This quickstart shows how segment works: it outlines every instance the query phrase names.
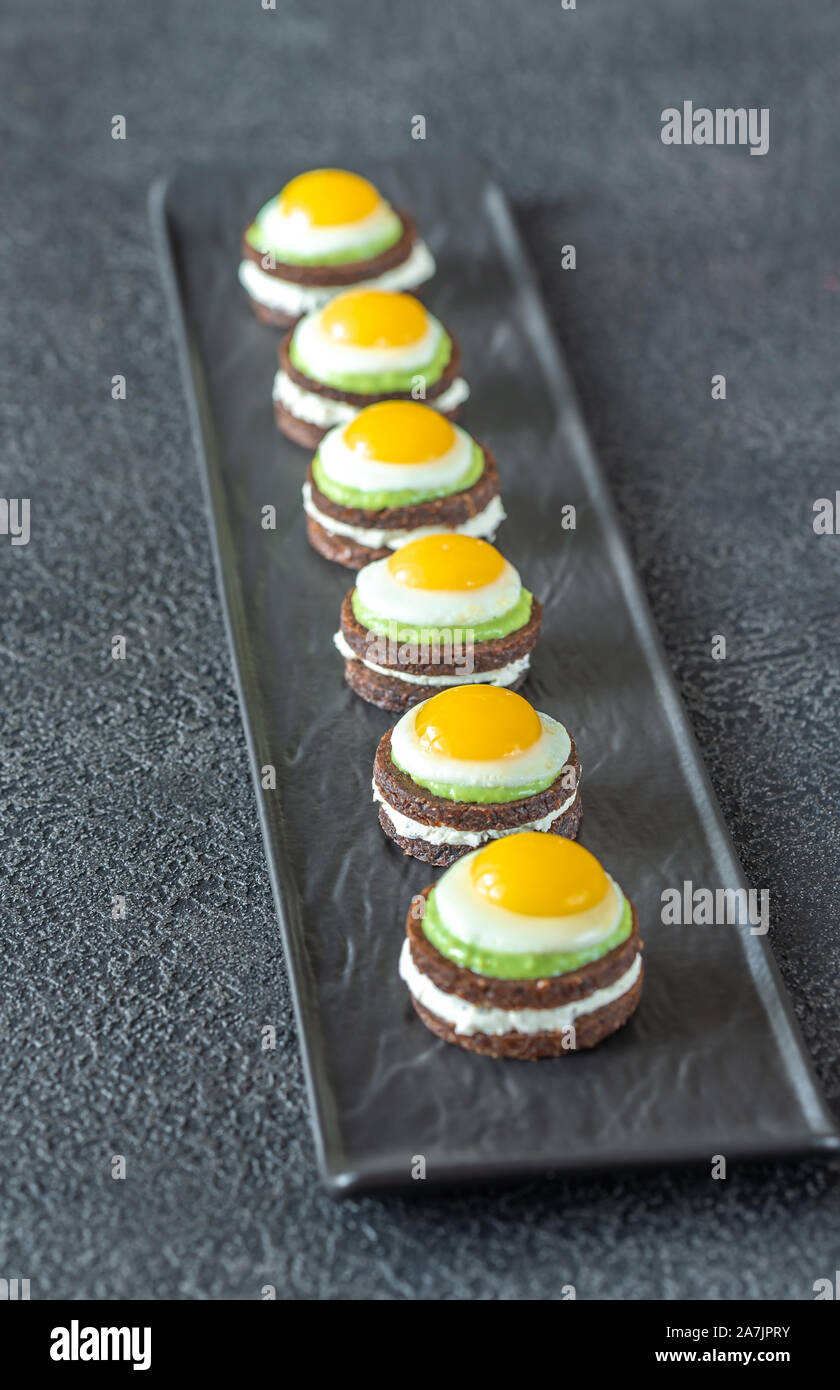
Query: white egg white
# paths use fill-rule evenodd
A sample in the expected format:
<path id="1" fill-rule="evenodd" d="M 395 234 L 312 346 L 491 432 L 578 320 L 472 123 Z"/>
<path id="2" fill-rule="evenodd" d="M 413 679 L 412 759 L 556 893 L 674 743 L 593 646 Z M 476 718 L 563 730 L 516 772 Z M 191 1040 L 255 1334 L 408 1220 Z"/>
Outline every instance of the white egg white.
<path id="1" fill-rule="evenodd" d="M 395 229 L 399 222 L 398 216 L 385 200 L 380 199 L 378 206 L 366 217 L 351 223 L 336 224 L 329 226 L 313 226 L 302 211 L 284 214 L 278 198 L 274 198 L 264 205 L 255 218 L 262 243 L 281 259 L 284 253 L 294 256 L 310 256 L 329 255 L 345 251 L 352 252 L 357 248 L 385 237 Z"/>
<path id="2" fill-rule="evenodd" d="M 415 780 L 486 789 L 512 788 L 546 778 L 558 776 L 566 763 L 571 749 L 571 740 L 564 726 L 546 714 L 538 713 L 543 733 L 529 749 L 500 759 L 473 760 L 446 756 L 421 745 L 414 725 L 427 700 L 407 711 L 395 725 L 391 735 L 392 756 L 399 766 Z"/>
<path id="3" fill-rule="evenodd" d="M 471 876 L 471 866 L 479 850 L 466 855 L 449 868 L 435 887 L 435 902 L 443 925 L 461 941 L 491 951 L 523 954 L 581 950 L 602 943 L 617 927 L 624 909 L 624 898 L 616 882 L 607 874 L 607 891 L 601 901 L 587 910 L 575 914 L 553 917 L 537 917 L 513 912 L 489 900 L 477 892 Z"/>
<path id="4" fill-rule="evenodd" d="M 317 309 L 304 317 L 296 327 L 294 337 L 295 347 L 305 371 L 316 379 L 332 373 L 371 373 L 419 368 L 430 362 L 438 349 L 443 331 L 441 323 L 426 311 L 427 329 L 416 342 L 401 347 L 361 347 L 334 341 L 325 332 L 322 325 L 323 309 Z"/>
<path id="5" fill-rule="evenodd" d="M 335 483 L 365 491 L 396 491 L 407 488 L 427 490 L 452 488 L 468 470 L 472 456 L 473 440 L 463 429 L 455 427 L 455 439 L 451 448 L 437 459 L 421 463 L 403 464 L 367 459 L 346 445 L 345 436 L 347 424 L 335 428 L 326 435 L 319 446 L 319 454 L 324 473 Z"/>
<path id="6" fill-rule="evenodd" d="M 519 572 L 505 559 L 502 572 L 497 579 L 480 587 L 460 590 L 415 588 L 398 582 L 390 572 L 388 557 L 369 564 L 359 571 L 356 578 L 356 588 L 361 603 L 377 615 L 407 623 L 426 626 L 467 627 L 498 617 L 513 607 L 519 599 L 522 587 Z"/>

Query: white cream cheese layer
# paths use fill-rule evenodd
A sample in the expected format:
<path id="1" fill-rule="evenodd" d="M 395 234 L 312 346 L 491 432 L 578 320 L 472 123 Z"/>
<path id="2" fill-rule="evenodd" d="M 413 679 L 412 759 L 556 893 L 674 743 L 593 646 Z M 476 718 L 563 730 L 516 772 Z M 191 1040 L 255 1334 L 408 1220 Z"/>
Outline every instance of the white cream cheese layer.
<path id="1" fill-rule="evenodd" d="M 272 394 L 292 415 L 299 419 L 323 428 L 329 428 L 353 419 L 359 412 L 361 407 L 308 391 L 297 384 L 281 369 L 275 376 Z M 470 396 L 470 389 L 464 377 L 456 377 L 442 394 L 426 401 L 430 407 L 443 412 L 454 410 Z"/>
<path id="2" fill-rule="evenodd" d="M 592 1013 L 622 997 L 634 986 L 640 975 L 642 966 L 641 955 L 637 953 L 630 968 L 611 985 L 594 991 L 585 998 L 555 1008 L 507 1010 L 485 1005 L 478 1005 L 441 990 L 415 966 L 407 937 L 403 944 L 399 965 L 399 973 L 415 999 L 438 1018 L 454 1027 L 456 1034 L 471 1036 L 477 1034 L 496 1036 L 512 1033 L 532 1035 L 545 1032 L 558 1032 L 571 1026 L 577 1018 Z"/>
<path id="3" fill-rule="evenodd" d="M 267 308 L 295 317 L 323 306 L 338 294 L 350 289 L 368 288 L 399 291 L 415 288 L 432 277 L 436 268 L 433 256 L 423 241 L 416 241 L 405 261 L 374 278 L 360 281 L 350 285 L 330 286 L 304 285 L 287 281 L 266 272 L 253 260 L 243 260 L 239 267 L 239 280 L 251 298 Z"/>
<path id="4" fill-rule="evenodd" d="M 487 671 L 445 676 L 423 675 L 397 671 L 392 668 L 386 668 L 359 657 L 349 645 L 340 630 L 333 637 L 334 644 L 343 658 L 361 661 L 364 666 L 374 672 L 408 684 L 430 687 L 437 686 L 448 686 L 460 683 L 469 684 L 484 683 L 505 686 L 510 685 L 528 670 L 530 665 L 530 653 L 523 657 L 502 667 Z"/>
<path id="5" fill-rule="evenodd" d="M 410 839 L 421 839 L 432 845 L 451 845 L 475 848 L 492 839 L 497 839 L 525 831 L 547 832 L 556 819 L 571 807 L 577 797 L 577 788 L 562 805 L 541 818 L 509 828 L 487 829 L 479 832 L 465 831 L 446 826 L 430 826 L 409 818 L 390 805 L 382 795 L 377 785 L 373 782 L 373 800 L 383 805 L 398 835 Z"/>
<path id="6" fill-rule="evenodd" d="M 294 417 L 320 427 L 329 428 L 337 424 L 345 423 L 354 418 L 359 412 L 358 408 L 346 402 L 318 395 L 301 387 L 281 369 L 275 375 L 272 393 L 273 399 L 280 402 Z"/>
<path id="7" fill-rule="evenodd" d="M 422 527 L 406 530 L 369 529 L 356 527 L 339 521 L 321 512 L 313 502 L 310 483 L 304 482 L 302 490 L 304 511 L 329 533 L 345 537 L 374 550 L 384 547 L 396 549 L 408 540 L 429 534 L 437 534 L 441 527 Z M 455 528 L 443 528 L 492 541 L 498 527 L 507 517 L 500 498 L 497 494 L 491 499 L 486 508 Z"/>

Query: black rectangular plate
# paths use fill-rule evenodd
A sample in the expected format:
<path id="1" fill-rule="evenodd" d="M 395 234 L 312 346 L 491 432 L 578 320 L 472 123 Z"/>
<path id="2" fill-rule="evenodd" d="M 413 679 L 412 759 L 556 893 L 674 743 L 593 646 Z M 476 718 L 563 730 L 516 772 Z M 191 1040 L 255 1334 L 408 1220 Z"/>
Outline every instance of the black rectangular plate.
<path id="1" fill-rule="evenodd" d="M 473 393 L 462 422 L 497 453 L 508 515 L 498 543 L 545 605 L 545 625 L 526 693 L 536 707 L 564 720 L 577 740 L 584 769 L 583 842 L 599 856 L 638 905 L 648 972 L 641 1007 L 631 1024 L 593 1052 L 537 1064 L 487 1060 L 437 1041 L 415 1018 L 396 968 L 409 898 L 436 874 L 395 851 L 379 830 L 369 790 L 373 752 L 390 718 L 349 693 L 331 640 L 351 574 L 320 559 L 307 547 L 299 493 L 308 455 L 277 433 L 270 403 L 278 335 L 257 323 L 237 282 L 238 240 L 247 217 L 295 170 L 193 168 L 152 187 L 151 210 L 184 371 L 267 854 L 293 988 L 320 1166 L 331 1191 L 411 1184 L 412 1156 L 425 1156 L 427 1184 L 649 1163 L 800 1154 L 836 1148 L 839 1139 L 818 1091 L 767 939 L 734 927 L 662 926 L 659 893 L 666 886 L 742 887 L 745 883 L 667 665 L 504 195 L 474 167 L 443 167 L 419 151 L 400 168 L 364 165 L 393 199 L 414 211 L 440 263 L 425 298 L 459 337 Z M 575 532 L 560 531 L 559 509 L 568 502 L 578 509 Z M 277 767 L 277 791 L 261 790 L 259 768 Z M 277 530 L 260 526 L 264 505 L 277 507 Z"/>

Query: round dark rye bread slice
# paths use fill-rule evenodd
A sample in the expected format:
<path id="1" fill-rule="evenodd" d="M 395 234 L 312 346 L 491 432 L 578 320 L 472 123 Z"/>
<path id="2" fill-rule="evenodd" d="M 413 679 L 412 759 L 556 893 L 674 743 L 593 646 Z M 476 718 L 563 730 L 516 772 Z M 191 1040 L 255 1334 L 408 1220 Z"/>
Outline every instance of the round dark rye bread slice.
<path id="1" fill-rule="evenodd" d="M 331 499 L 318 488 L 314 480 L 311 462 L 307 471 L 307 480 L 310 484 L 313 503 L 324 516 L 361 529 L 392 530 L 411 530 L 423 527 L 438 527 L 442 530 L 454 528 L 465 523 L 483 511 L 500 490 L 498 467 L 494 456 L 490 450 L 480 445 L 483 458 L 482 472 L 470 487 L 413 504 L 376 509 L 344 506 Z"/>
<path id="2" fill-rule="evenodd" d="M 401 679 L 399 673 L 463 676 L 463 667 L 438 663 L 433 666 L 407 663 L 393 667 L 394 675 L 372 670 L 363 662 L 377 636 L 358 623 L 352 611 L 352 589 L 343 602 L 341 613 L 341 632 L 350 647 L 361 654 L 357 659 L 345 658 L 345 679 L 350 688 L 367 702 L 393 713 L 402 713 L 450 685 L 421 685 Z M 505 637 L 475 644 L 473 648 L 474 671 L 497 671 L 513 661 L 529 655 L 537 641 L 542 621 L 542 606 L 535 597 L 528 623 Z M 505 688 L 517 691 L 528 677 L 526 670 Z M 388 669 L 385 662 L 375 661 L 375 665 Z M 453 680 L 453 685 L 463 684 L 458 680 Z"/>
<path id="3" fill-rule="evenodd" d="M 269 327 L 285 331 L 296 322 L 299 315 L 292 315 L 280 310 L 272 308 L 259 302 L 249 294 L 248 300 L 252 310 L 258 320 Z"/>
<path id="4" fill-rule="evenodd" d="M 375 560 L 384 558 L 391 553 L 390 548 L 372 549 L 351 538 L 328 531 L 314 518 L 307 514 L 305 518 L 307 538 L 311 547 L 325 559 L 356 571 Z"/>
<path id="5" fill-rule="evenodd" d="M 429 1030 L 444 1041 L 481 1055 L 497 1058 L 530 1061 L 569 1056 L 576 1052 L 593 1047 L 618 1030 L 628 1021 L 637 1008 L 641 998 L 644 974 L 643 966 L 635 984 L 617 1000 L 576 1019 L 574 1025 L 575 1048 L 568 1047 L 568 1034 L 564 1031 L 535 1034 L 512 1033 L 497 1035 L 455 1033 L 454 1027 L 437 1017 L 411 996 L 411 1003 L 419 1017 Z"/>
<path id="6" fill-rule="evenodd" d="M 615 983 L 630 969 L 643 944 L 639 936 L 637 911 L 631 903 L 632 925 L 631 935 L 606 955 L 584 967 L 558 976 L 534 980 L 502 980 L 481 976 L 446 959 L 422 932 L 423 909 L 432 885 L 412 900 L 406 923 L 411 958 L 416 968 L 443 992 L 457 995 L 471 1003 L 503 1009 L 556 1008 L 589 997 L 593 992 Z M 412 1004 L 425 1025 L 443 1040 L 484 1055 L 529 1060 L 561 1056 L 594 1046 L 622 1026 L 634 1012 L 642 995 L 643 967 L 633 986 L 618 999 L 574 1020 L 575 1048 L 563 1045 L 569 1041 L 564 1029 L 535 1034 L 467 1035 L 456 1033 L 453 1026 L 438 1017 L 412 997 Z"/>
<path id="7" fill-rule="evenodd" d="M 540 601 L 534 596 L 528 621 L 503 637 L 475 642 L 473 646 L 474 671 L 478 673 L 497 670 L 530 654 L 538 639 L 541 627 L 543 610 Z M 340 617 L 340 629 L 344 639 L 360 660 L 372 660 L 371 652 L 382 655 L 378 648 L 385 638 L 379 637 L 356 619 L 352 606 L 352 596 L 356 589 L 351 589 L 343 600 Z M 412 675 L 464 676 L 463 665 L 453 663 L 389 662 L 387 652 L 382 660 L 377 660 L 373 663 L 393 671 L 397 678 L 401 672 Z"/>
<path id="8" fill-rule="evenodd" d="M 280 431 L 293 442 L 302 446 L 310 452 L 316 448 L 331 427 L 322 427 L 299 418 L 286 409 L 279 400 L 274 400 L 274 407 L 275 422 Z"/>
<path id="9" fill-rule="evenodd" d="M 433 666 L 407 663 L 393 667 L 394 675 L 382 673 L 388 669 L 385 662 L 374 661 L 375 665 L 383 666 L 383 671 L 372 671 L 360 658 L 345 658 L 345 680 L 352 690 L 367 702 L 393 713 L 400 713 L 451 686 L 447 684 L 430 686 L 401 679 L 399 673 L 463 676 L 463 668 L 452 664 L 437 663 Z M 512 661 L 529 656 L 538 638 L 542 617 L 542 606 L 534 599 L 529 623 L 505 637 L 475 644 L 473 648 L 474 671 L 497 671 Z M 351 649 L 365 654 L 372 649 L 368 644 L 377 637 L 356 621 L 347 596 L 342 607 L 341 632 Z M 517 691 L 528 677 L 527 668 L 504 688 Z M 453 679 L 453 685 L 464 684 L 463 680 Z M 507 655 L 512 649 L 517 655 Z"/>
<path id="10" fill-rule="evenodd" d="M 431 687 L 411 683 L 370 670 L 361 661 L 347 658 L 345 662 L 345 680 L 350 689 L 362 699 L 392 714 L 401 714 L 435 694 L 457 687 L 458 682 Z M 528 672 L 524 670 L 506 689 L 517 692 L 527 680 Z"/>
<path id="11" fill-rule="evenodd" d="M 474 671 L 479 673 L 498 669 L 531 653 L 538 639 L 541 627 L 543 610 L 540 601 L 534 596 L 528 621 L 503 637 L 475 642 L 473 646 Z M 379 644 L 385 640 L 360 623 L 353 612 L 352 599 L 355 589 L 351 589 L 345 597 L 341 607 L 340 628 L 344 639 L 360 660 L 372 659 L 369 654 L 373 650 L 380 656 Z M 413 675 L 464 675 L 463 665 L 453 663 L 389 662 L 385 653 L 385 658 L 374 663 L 390 670 L 397 676 L 402 672 Z"/>
<path id="12" fill-rule="evenodd" d="M 254 261 L 266 275 L 305 287 L 338 289 L 356 285 L 375 278 L 403 263 L 410 256 L 416 237 L 415 225 L 412 218 L 402 211 L 395 209 L 402 223 L 402 233 L 398 241 L 385 250 L 364 260 L 326 265 L 285 263 L 275 260 L 273 265 L 262 265 L 263 257 L 269 254 L 252 246 L 243 231 L 241 250 L 243 259 Z"/>
<path id="13" fill-rule="evenodd" d="M 479 846 L 436 844 L 419 837 L 405 837 L 398 834 L 384 806 L 379 806 L 379 823 L 388 838 L 402 850 L 403 854 L 436 867 L 447 867 Z M 581 796 L 579 792 L 570 806 L 555 819 L 545 833 L 559 835 L 565 838 L 576 839 L 579 832 L 583 809 Z M 489 843 L 489 835 L 482 843 Z"/>
<path id="14" fill-rule="evenodd" d="M 559 809 L 576 790 L 575 802 L 555 820 L 548 832 L 572 839 L 576 838 L 582 816 L 582 804 L 580 793 L 581 769 L 574 740 L 570 737 L 571 748 L 564 768 L 549 787 L 532 796 L 509 802 L 489 803 L 458 802 L 438 796 L 414 782 L 412 778 L 398 769 L 391 758 L 390 729 L 380 741 L 375 758 L 373 780 L 388 805 L 380 805 L 379 818 L 382 829 L 407 855 L 438 866 L 448 866 L 477 847 L 450 845 L 436 845 L 423 840 L 399 836 L 388 814 L 390 808 L 423 825 L 448 828 L 482 834 L 490 830 L 516 830 Z"/>
<path id="15" fill-rule="evenodd" d="M 412 531 L 424 527 L 438 527 L 442 530 L 454 530 L 485 510 L 494 496 L 499 495 L 499 477 L 495 459 L 489 450 L 482 448 L 484 468 L 475 483 L 461 491 L 407 506 L 384 508 L 378 510 L 341 506 L 321 492 L 314 481 L 311 462 L 307 472 L 313 506 L 325 517 L 359 529 Z M 313 547 L 326 558 L 357 570 L 367 564 L 392 554 L 392 547 L 371 548 L 349 537 L 334 533 L 311 516 L 307 516 L 307 535 Z"/>

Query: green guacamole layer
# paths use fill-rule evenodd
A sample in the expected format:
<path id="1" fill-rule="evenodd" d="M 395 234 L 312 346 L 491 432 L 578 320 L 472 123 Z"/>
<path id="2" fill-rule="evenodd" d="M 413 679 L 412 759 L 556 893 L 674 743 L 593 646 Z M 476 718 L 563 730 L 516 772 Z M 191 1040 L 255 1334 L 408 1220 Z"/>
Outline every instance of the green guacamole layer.
<path id="1" fill-rule="evenodd" d="M 455 626 L 420 628 L 404 625 L 397 620 L 380 615 L 367 608 L 359 599 L 358 591 L 354 589 L 351 604 L 354 615 L 361 625 L 378 635 L 388 637 L 397 643 L 432 644 L 450 640 Z M 471 634 L 471 640 L 475 642 L 494 640 L 506 636 L 522 627 L 529 621 L 533 598 L 532 593 L 523 587 L 516 603 L 509 609 L 495 618 L 471 625 L 461 623 L 460 632 Z"/>
<path id="2" fill-rule="evenodd" d="M 293 253 L 286 251 L 281 252 L 267 243 L 260 230 L 259 214 L 257 220 L 248 227 L 245 234 L 246 241 L 263 255 L 273 254 L 278 263 L 301 265 L 320 265 L 351 264 L 370 259 L 387 250 L 399 240 L 403 233 L 403 225 L 395 214 L 393 226 L 389 230 L 378 237 L 353 248 L 326 253 L 308 254 Z"/>
<path id="3" fill-rule="evenodd" d="M 515 787 L 496 788 L 467 786 L 421 779 L 401 766 L 391 752 L 392 763 L 417 785 L 430 791 L 433 795 L 457 802 L 483 804 L 501 804 L 528 798 L 550 787 L 560 774 L 562 769 L 558 768 L 546 777 Z"/>
<path id="4" fill-rule="evenodd" d="M 289 349 L 289 357 L 292 364 L 297 370 L 317 381 L 336 389 L 352 393 L 379 395 L 395 392 L 411 392 L 417 377 L 422 377 L 427 386 L 433 385 L 442 375 L 450 360 L 452 348 L 450 337 L 443 331 L 438 349 L 430 361 L 416 365 L 410 369 L 391 370 L 377 373 L 344 372 L 318 373 L 303 360 L 298 351 L 295 337 L 293 337 Z"/>
<path id="5" fill-rule="evenodd" d="M 627 900 L 623 898 L 623 910 L 618 925 L 610 935 L 598 944 L 575 951 L 543 953 L 508 953 L 492 951 L 461 941 L 444 926 L 437 906 L 434 888 L 428 896 L 422 924 L 422 929 L 427 938 L 446 958 L 463 967 L 492 978 L 503 979 L 537 979 L 560 975 L 583 967 L 605 955 L 628 938 L 632 930 L 632 912 Z"/>
<path id="6" fill-rule="evenodd" d="M 336 482 L 326 475 L 318 453 L 314 457 L 312 466 L 314 480 L 319 490 L 332 501 L 341 506 L 369 510 L 381 510 L 386 508 L 408 506 L 450 495 L 470 488 L 479 480 L 484 468 L 483 450 L 473 442 L 471 457 L 466 469 L 455 482 L 438 489 L 406 489 L 366 491 Z"/>

